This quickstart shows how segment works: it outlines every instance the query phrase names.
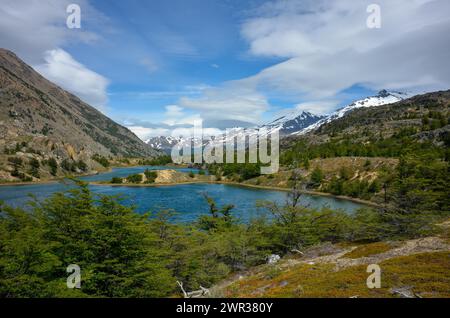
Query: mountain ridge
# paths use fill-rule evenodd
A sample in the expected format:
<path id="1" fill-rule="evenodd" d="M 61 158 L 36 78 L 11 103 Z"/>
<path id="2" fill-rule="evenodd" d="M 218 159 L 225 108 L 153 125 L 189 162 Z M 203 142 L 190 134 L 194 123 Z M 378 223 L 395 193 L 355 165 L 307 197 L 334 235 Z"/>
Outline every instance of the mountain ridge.
<path id="1" fill-rule="evenodd" d="M 370 107 L 374 107 L 396 103 L 406 99 L 413 96 L 406 93 L 400 92 L 388 91 L 384 89 L 374 96 L 370 96 L 353 102 L 348 105 L 341 108 L 332 113 L 313 124 L 300 131 L 294 133 L 291 135 L 302 135 L 317 129 L 326 124 L 343 117 L 350 112 L 356 109 Z"/>
<path id="2" fill-rule="evenodd" d="M 303 111 L 301 112 L 292 112 L 276 119 L 266 124 L 265 124 L 248 129 L 266 129 L 269 134 L 275 131 L 279 131 L 281 137 L 288 136 L 293 131 L 303 129 L 320 120 L 325 117 L 320 115 L 315 115 L 309 112 Z M 155 136 L 147 139 L 145 142 L 151 146 L 170 154 L 172 147 L 178 144 L 184 144 L 190 138 L 185 138 L 169 136 Z M 220 137 L 213 142 L 226 142 L 227 139 L 233 138 L 239 136 L 240 132 L 240 128 L 236 127 L 230 130 L 231 136 Z"/>
<path id="3" fill-rule="evenodd" d="M 30 157 L 43 161 L 53 158 L 60 164 L 66 159 L 72 161 L 83 160 L 90 168 L 95 169 L 96 165 L 92 157 L 96 155 L 112 158 L 117 157 L 153 157 L 160 153 L 147 145 L 128 129 L 118 124 L 74 95 L 46 79 L 12 52 L 5 49 L 0 49 L 0 132 L 3 137 L 0 143 L 0 151 L 7 156 L 13 152 L 25 158 Z M 3 163 L 4 170 L 11 170 L 7 163 Z"/>

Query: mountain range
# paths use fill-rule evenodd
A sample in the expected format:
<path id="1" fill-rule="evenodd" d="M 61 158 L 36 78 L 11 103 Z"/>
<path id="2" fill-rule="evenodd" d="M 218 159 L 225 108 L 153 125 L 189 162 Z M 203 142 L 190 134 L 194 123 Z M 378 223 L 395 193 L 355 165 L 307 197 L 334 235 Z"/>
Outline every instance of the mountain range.
<path id="1" fill-rule="evenodd" d="M 403 100 L 412 96 L 402 92 L 392 92 L 385 90 L 381 90 L 377 95 L 358 100 L 326 116 L 322 115 L 317 115 L 310 112 L 294 110 L 266 124 L 255 127 L 253 129 L 265 129 L 268 134 L 275 131 L 279 132 L 281 138 L 291 136 L 302 135 L 317 130 L 322 126 L 343 117 L 347 114 L 357 109 L 371 107 L 386 105 L 392 104 Z M 189 138 L 176 137 L 170 136 L 160 136 L 150 138 L 145 142 L 152 147 L 170 154 L 172 147 L 178 144 L 183 144 L 189 141 Z M 236 128 L 230 131 L 232 132 L 227 136 L 220 136 L 213 142 L 225 142 L 229 139 L 235 138 L 243 131 Z"/>

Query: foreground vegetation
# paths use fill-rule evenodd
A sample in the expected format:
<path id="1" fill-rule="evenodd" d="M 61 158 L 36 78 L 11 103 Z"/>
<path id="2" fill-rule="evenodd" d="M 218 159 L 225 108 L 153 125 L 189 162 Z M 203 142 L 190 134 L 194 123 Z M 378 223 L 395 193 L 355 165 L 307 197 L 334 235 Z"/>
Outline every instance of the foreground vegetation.
<path id="1" fill-rule="evenodd" d="M 283 177 L 284 187 L 292 189 L 287 204 L 280 206 L 268 201 L 259 204 L 265 212 L 245 224 L 233 216 L 233 205 L 219 206 L 205 193 L 205 200 L 210 212 L 189 225 L 171 223 L 175 211 L 158 211 L 143 215 L 136 214 L 135 207 L 123 205 L 120 197 L 91 194 L 86 184 L 80 183 L 69 192 L 56 194 L 42 202 L 32 201 L 27 210 L 0 205 L 0 297 L 161 297 L 179 295 L 177 280 L 188 290 L 213 286 L 234 273 L 262 266 L 262 271 L 232 285 L 226 292 L 228 296 L 254 296 L 259 289 L 258 296 L 314 297 L 389 296 L 388 289 L 369 291 L 365 286 L 367 274 L 363 265 L 352 266 L 338 271 L 330 264 L 311 265 L 300 263 L 293 269 L 285 270 L 265 265 L 270 254 L 284 256 L 326 243 L 336 245 L 354 244 L 359 247 L 345 253 L 345 258 L 353 260 L 389 252 L 394 242 L 433 235 L 443 230 L 437 224 L 450 217 L 449 156 L 448 112 L 435 111 L 448 105 L 433 101 L 425 103 L 420 100 L 416 103 L 375 108 L 370 116 L 356 112 L 320 129 L 327 134 L 312 136 L 320 142 L 296 140 L 282 148 L 283 171 L 275 176 L 259 176 L 260 164 L 236 165 L 210 165 L 208 169 L 218 182 L 222 179 L 263 185 Z M 387 275 L 384 279 L 390 287 L 412 284 L 430 296 L 448 296 L 448 251 L 395 257 L 380 263 Z M 379 202 L 377 209 L 362 209 L 352 214 L 328 209 L 316 210 L 302 206 L 302 192 L 307 189 Z M 82 289 L 66 288 L 66 267 L 71 264 L 80 265 L 82 273 Z M 156 179 L 154 172 L 148 171 L 142 174 L 110 180 L 114 183 L 153 183 Z M 323 161 L 349 159 L 363 159 L 365 163 L 326 171 Z M 139 163 L 144 164 L 163 164 L 171 162 L 169 157 Z M 93 160 L 105 167 L 109 165 L 108 159 L 98 156 Z M 12 159 L 11 163 L 19 173 L 22 163 Z M 38 163 L 30 162 L 30 173 L 38 169 Z M 72 169 L 74 163 L 69 162 L 65 168 Z M 405 121 L 414 127 L 404 127 Z M 381 128 L 388 120 L 391 125 Z"/>
<path id="2" fill-rule="evenodd" d="M 423 253 L 396 257 L 380 262 L 378 266 L 382 267 L 381 289 L 369 289 L 366 285 L 367 275 L 367 264 L 348 267 L 337 271 L 333 263 L 314 264 L 302 263 L 293 267 L 282 270 L 277 267 L 271 267 L 267 266 L 259 268 L 255 273 L 228 286 L 221 292 L 223 296 L 232 297 L 283 297 L 291 298 L 303 297 L 312 298 L 357 297 L 362 298 L 372 297 L 376 298 L 383 297 L 450 297 L 450 279 L 447 274 L 450 269 L 449 257 L 450 252 L 441 252 Z"/>
<path id="3" fill-rule="evenodd" d="M 302 207 L 298 204 L 302 198 L 293 190 L 290 203 L 284 206 L 277 206 L 269 202 L 263 204 L 270 215 L 263 215 L 245 224 L 233 217 L 233 205 L 220 207 L 205 193 L 205 200 L 211 211 L 191 224 L 174 224 L 170 222 L 173 211 L 160 211 L 154 214 L 138 215 L 133 208 L 121 205 L 121 198 L 92 194 L 86 184 L 78 183 L 77 187 L 65 193 L 58 193 L 43 202 L 32 201 L 28 210 L 17 209 L 2 205 L 0 212 L 0 297 L 73 297 L 77 296 L 108 297 L 160 297 L 178 294 L 176 280 L 182 281 L 186 289 L 190 290 L 212 285 L 227 277 L 230 273 L 266 263 L 269 254 L 284 255 L 294 249 L 302 249 L 324 242 L 374 242 L 388 239 L 401 239 L 427 235 L 435 231 L 432 223 L 443 218 L 442 213 L 430 213 L 425 221 L 410 211 L 408 215 L 398 211 L 377 211 L 363 208 L 353 215 L 327 209 L 317 211 Z M 66 288 L 66 267 L 71 264 L 80 265 L 82 272 L 82 289 L 72 289 Z"/>

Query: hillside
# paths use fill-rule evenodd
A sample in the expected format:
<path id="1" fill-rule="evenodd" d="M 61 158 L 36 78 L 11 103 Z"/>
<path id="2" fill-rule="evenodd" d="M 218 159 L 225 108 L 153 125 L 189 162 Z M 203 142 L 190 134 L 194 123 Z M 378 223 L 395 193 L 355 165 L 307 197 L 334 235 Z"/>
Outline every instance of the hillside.
<path id="1" fill-rule="evenodd" d="M 357 109 L 366 108 L 371 108 L 396 103 L 406 99 L 409 95 L 407 93 L 397 92 L 389 92 L 386 90 L 381 90 L 377 95 L 364 98 L 365 99 L 358 100 L 344 107 L 339 109 L 309 126 L 293 134 L 294 135 L 303 135 L 311 131 L 315 131 L 325 125 L 343 117 Z"/>
<path id="2" fill-rule="evenodd" d="M 306 134 L 304 137 L 312 142 L 325 141 L 345 136 L 356 135 L 362 139 L 367 140 L 372 137 L 379 139 L 387 138 L 401 131 L 409 130 L 416 140 L 425 141 L 443 142 L 448 136 L 450 129 L 449 121 L 450 111 L 450 90 L 435 92 L 419 95 L 391 104 L 374 107 L 360 108 L 355 109 L 347 113 L 343 117 L 335 119 Z M 297 138 L 290 138 L 291 142 Z"/>
<path id="3" fill-rule="evenodd" d="M 273 175 L 259 175 L 255 173 L 243 174 L 237 166 L 229 165 L 212 172 L 251 185 L 288 188 L 292 187 L 294 179 L 298 179 L 303 190 L 328 193 L 333 195 L 350 197 L 358 199 L 369 200 L 378 204 L 384 204 L 389 201 L 390 191 L 401 167 L 421 180 L 410 187 L 428 191 L 428 195 L 440 193 L 445 199 L 446 166 L 450 156 L 450 127 L 449 123 L 450 111 L 450 90 L 420 95 L 391 104 L 368 107 L 358 107 L 350 110 L 341 117 L 336 118 L 302 135 L 289 136 L 281 140 L 280 172 Z M 447 201 L 443 200 L 438 205 L 445 206 Z"/>
<path id="4" fill-rule="evenodd" d="M 269 131 L 278 130 L 281 136 L 286 136 L 292 134 L 298 133 L 302 131 L 306 128 L 311 126 L 317 123 L 326 118 L 325 116 L 317 115 L 313 114 L 309 112 L 303 111 L 299 113 L 297 111 L 283 116 L 267 124 L 261 126 L 258 128 L 265 128 L 269 130 Z"/>
<path id="5" fill-rule="evenodd" d="M 418 298 L 449 297 L 450 280 L 446 274 L 449 268 L 450 245 L 448 239 L 440 237 L 429 237 L 405 241 L 381 242 L 357 245 L 334 244 L 324 244 L 308 249 L 301 255 L 290 255 L 276 264 L 266 264 L 232 276 L 227 280 L 211 288 L 212 295 L 217 297 L 250 298 L 256 297 L 269 298 L 283 297 L 288 298 L 321 298 L 325 297 L 338 298 Z M 381 289 L 370 289 L 366 287 L 367 273 L 367 267 L 371 264 L 377 264 L 382 268 Z"/>
<path id="6" fill-rule="evenodd" d="M 17 177 L 12 178 L 7 174 L 13 169 L 8 160 L 12 154 L 20 158 L 24 164 L 33 158 L 40 162 L 55 159 L 59 167 L 65 159 L 67 166 L 74 166 L 72 170 L 82 172 L 98 168 L 98 164 L 92 160 L 93 156 L 110 158 L 121 157 L 151 157 L 159 154 L 126 128 L 116 123 L 97 110 L 70 93 L 64 90 L 47 80 L 22 61 L 13 53 L 4 49 L 0 49 L 0 133 L 3 137 L 0 141 L 0 149 L 3 174 L 0 179 L 13 180 Z M 86 165 L 76 165 L 81 159 Z M 57 174 L 63 174 L 60 170 Z"/>

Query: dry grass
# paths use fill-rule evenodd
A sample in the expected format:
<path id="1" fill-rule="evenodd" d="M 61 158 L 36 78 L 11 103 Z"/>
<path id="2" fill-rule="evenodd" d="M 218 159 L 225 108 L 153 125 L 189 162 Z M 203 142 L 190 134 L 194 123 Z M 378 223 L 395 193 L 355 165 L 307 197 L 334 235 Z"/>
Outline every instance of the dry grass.
<path id="1" fill-rule="evenodd" d="M 392 249 L 394 247 L 390 244 L 385 242 L 375 242 L 377 243 L 373 243 L 360 246 L 348 253 L 343 256 L 345 258 L 358 259 L 356 258 L 366 257 L 383 253 L 388 251 Z"/>
<path id="2" fill-rule="evenodd" d="M 415 293 L 423 297 L 450 297 L 450 252 L 438 252 L 436 253 L 426 253 L 395 258 L 379 263 L 382 270 L 382 289 L 369 289 L 366 285 L 368 274 L 366 265 L 350 267 L 340 271 L 335 271 L 333 264 L 318 264 L 314 265 L 302 264 L 284 271 L 275 271 L 264 265 L 257 274 L 238 281 L 226 288 L 224 295 L 228 297 L 311 297 L 315 298 L 336 297 L 395 297 L 390 289 L 408 286 Z"/>

